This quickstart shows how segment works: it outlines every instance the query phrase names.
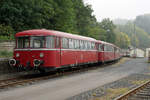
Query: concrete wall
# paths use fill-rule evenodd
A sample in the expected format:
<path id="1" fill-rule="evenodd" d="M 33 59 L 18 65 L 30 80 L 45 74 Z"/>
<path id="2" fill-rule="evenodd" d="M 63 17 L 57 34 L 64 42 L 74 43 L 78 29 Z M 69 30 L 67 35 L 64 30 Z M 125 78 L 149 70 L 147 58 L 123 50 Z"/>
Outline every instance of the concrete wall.
<path id="1" fill-rule="evenodd" d="M 5 74 L 17 72 L 16 70 L 10 67 L 8 63 L 8 59 L 3 59 L 5 60 L 0 60 L 0 75 Z"/>
<path id="2" fill-rule="evenodd" d="M 7 41 L 5 42 L 0 42 L 0 51 L 6 51 L 13 52 L 13 50 L 15 47 L 15 42 L 13 41 Z"/>

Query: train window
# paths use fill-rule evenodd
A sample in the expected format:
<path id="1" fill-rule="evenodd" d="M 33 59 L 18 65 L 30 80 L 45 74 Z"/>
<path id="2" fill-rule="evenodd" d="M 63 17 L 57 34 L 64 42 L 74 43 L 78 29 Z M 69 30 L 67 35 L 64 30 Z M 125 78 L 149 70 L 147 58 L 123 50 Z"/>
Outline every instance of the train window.
<path id="1" fill-rule="evenodd" d="M 46 48 L 55 48 L 55 37 L 51 36 L 47 36 L 49 37 L 46 37 Z"/>
<path id="2" fill-rule="evenodd" d="M 60 48 L 60 46 L 59 37 L 56 37 L 56 48 Z"/>
<path id="3" fill-rule="evenodd" d="M 76 49 L 79 49 L 80 48 L 79 41 L 78 39 L 76 42 Z"/>
<path id="4" fill-rule="evenodd" d="M 95 43 L 92 43 L 92 49 L 95 50 Z"/>
<path id="5" fill-rule="evenodd" d="M 29 43 L 30 45 L 29 40 L 30 42 L 29 38 L 30 37 L 19 37 L 17 40 L 17 48 L 29 48 Z"/>
<path id="6" fill-rule="evenodd" d="M 69 49 L 73 49 L 74 47 L 73 39 L 69 39 Z"/>
<path id="7" fill-rule="evenodd" d="M 41 36 L 36 36 L 38 37 L 31 37 L 31 48 L 44 48 L 44 46 L 45 38 Z"/>
<path id="8" fill-rule="evenodd" d="M 66 38 L 62 38 L 62 48 L 68 49 L 68 39 Z"/>
<path id="9" fill-rule="evenodd" d="M 84 50 L 82 49 L 84 49 L 84 45 L 82 40 L 80 40 L 80 49 Z"/>
<path id="10" fill-rule="evenodd" d="M 22 48 L 29 48 L 29 43 L 30 45 L 29 40 L 29 38 L 25 38 L 23 42 L 24 44 L 23 45 L 24 47 Z"/>
<path id="11" fill-rule="evenodd" d="M 17 41 L 17 48 L 23 48 L 23 39 L 22 38 L 18 38 Z"/>
<path id="12" fill-rule="evenodd" d="M 87 49 L 87 41 L 84 41 L 84 49 Z"/>
<path id="13" fill-rule="evenodd" d="M 104 51 L 107 51 L 107 48 L 105 44 L 104 47 Z"/>
<path id="14" fill-rule="evenodd" d="M 79 40 L 74 40 L 74 49 L 79 49 Z"/>
<path id="15" fill-rule="evenodd" d="M 87 49 L 89 49 L 90 51 L 91 47 L 91 42 L 87 42 Z"/>
<path id="16" fill-rule="evenodd" d="M 99 51 L 103 51 L 103 47 L 102 46 L 104 45 L 100 44 L 99 45 Z"/>

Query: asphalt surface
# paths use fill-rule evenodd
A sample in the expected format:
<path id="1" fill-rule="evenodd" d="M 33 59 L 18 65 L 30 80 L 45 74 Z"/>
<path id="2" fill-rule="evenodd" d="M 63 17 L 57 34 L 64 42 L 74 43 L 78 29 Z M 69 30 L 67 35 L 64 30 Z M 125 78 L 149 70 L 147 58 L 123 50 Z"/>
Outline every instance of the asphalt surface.
<path id="1" fill-rule="evenodd" d="M 4 91 L 0 93 L 0 100 L 64 100 L 68 98 L 81 93 L 95 88 L 103 85 L 117 80 L 132 74 L 139 73 L 143 73 L 143 71 L 148 70 L 150 65 L 150 64 L 147 63 L 147 59 L 143 58 L 139 59 L 131 59 L 121 64 L 117 64 L 109 66 L 103 68 L 99 68 L 99 69 L 86 72 L 73 75 L 67 76 L 52 80 L 53 79 L 48 80 L 48 81 L 37 84 L 32 85 L 24 87 L 12 89 L 8 91 Z"/>

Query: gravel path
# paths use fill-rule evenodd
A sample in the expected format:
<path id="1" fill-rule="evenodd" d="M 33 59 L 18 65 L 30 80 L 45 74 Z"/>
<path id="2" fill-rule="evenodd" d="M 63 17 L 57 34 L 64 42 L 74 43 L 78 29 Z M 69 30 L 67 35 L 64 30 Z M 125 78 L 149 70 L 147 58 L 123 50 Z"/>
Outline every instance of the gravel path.
<path id="1" fill-rule="evenodd" d="M 140 74 L 133 74 L 129 76 L 119 80 L 115 81 L 111 83 L 107 84 L 104 85 L 88 91 L 82 93 L 67 99 L 68 100 L 112 100 L 124 93 L 127 92 L 127 91 L 132 89 L 149 80 L 150 80 L 150 75 Z"/>
<path id="2" fill-rule="evenodd" d="M 105 68 L 100 68 L 96 70 L 92 70 L 87 72 L 76 74 L 48 80 L 44 82 L 32 85 L 26 87 L 18 88 L 7 91 L 1 92 L 0 95 L 0 100 L 67 100 L 65 99 L 72 100 L 88 100 L 107 95 L 109 91 L 114 91 L 114 89 L 123 88 L 122 91 L 126 91 L 128 89 L 124 88 L 127 87 L 131 88 L 137 86 L 134 84 L 138 84 L 138 82 L 125 81 L 127 80 L 131 80 L 126 78 L 128 77 L 132 79 L 142 80 L 143 79 L 147 80 L 149 77 L 148 73 L 150 73 L 149 69 L 150 64 L 146 63 L 146 59 L 131 59 L 131 60 L 110 66 L 104 67 Z"/>

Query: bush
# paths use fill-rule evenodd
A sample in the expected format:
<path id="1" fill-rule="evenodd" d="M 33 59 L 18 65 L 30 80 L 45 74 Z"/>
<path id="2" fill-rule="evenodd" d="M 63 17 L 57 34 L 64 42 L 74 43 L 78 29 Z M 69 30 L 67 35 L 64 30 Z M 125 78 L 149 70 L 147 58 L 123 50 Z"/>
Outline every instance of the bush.
<path id="1" fill-rule="evenodd" d="M 12 27 L 11 26 L 7 26 L 0 24 L 0 40 L 13 40 L 14 38 L 14 33 L 15 33 Z"/>
<path id="2" fill-rule="evenodd" d="M 13 56 L 13 52 L 4 51 L 0 51 L 0 57 L 4 58 L 8 57 L 12 57 Z"/>

